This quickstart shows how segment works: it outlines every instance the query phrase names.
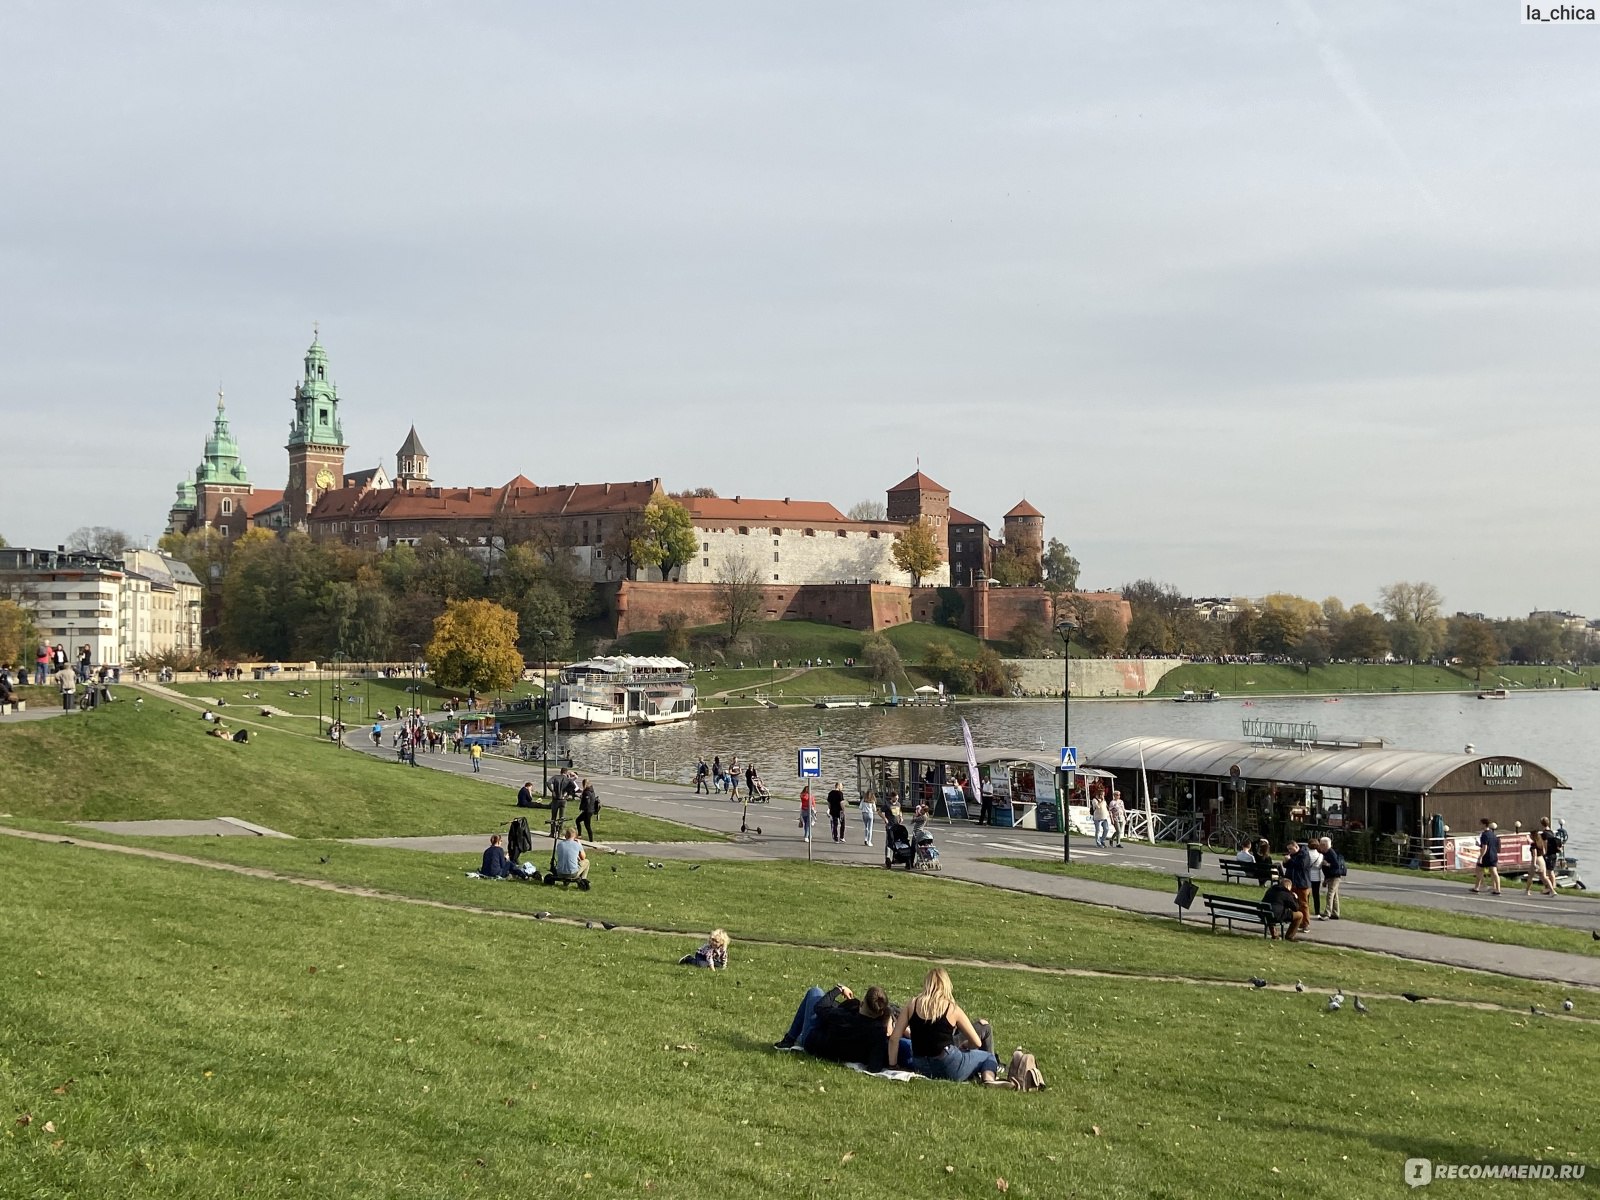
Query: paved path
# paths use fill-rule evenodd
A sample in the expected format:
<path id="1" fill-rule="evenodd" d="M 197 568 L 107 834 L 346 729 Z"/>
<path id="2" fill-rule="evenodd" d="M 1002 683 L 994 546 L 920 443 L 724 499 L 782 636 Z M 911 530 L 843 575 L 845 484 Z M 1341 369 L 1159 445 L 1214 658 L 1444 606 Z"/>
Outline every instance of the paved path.
<path id="1" fill-rule="evenodd" d="M 882 866 L 882 822 L 874 848 L 863 846 L 859 814 L 849 809 L 847 841 L 836 844 L 829 839 L 825 808 L 809 850 L 797 829 L 798 807 L 787 800 L 744 807 L 723 797 L 697 795 L 684 786 L 606 776 L 595 780 L 607 807 L 664 818 L 729 835 L 731 842 L 617 846 L 628 852 L 663 858 L 806 859 L 842 865 Z M 1000 888 L 1171 918 L 1176 912 L 1169 893 L 1021 870 L 981 861 L 989 857 L 1039 857 L 1042 861 L 1060 858 L 1059 836 L 1022 830 L 934 825 L 945 876 Z M 1350 919 L 1313 924 L 1312 941 L 1449 965 L 1600 988 L 1600 958 L 1369 925 Z M 1508 896 L 1493 901 L 1421 877 L 1417 881 L 1380 872 L 1358 872 L 1346 884 L 1348 897 L 1393 900 L 1527 919 L 1550 919 L 1548 913 L 1600 927 L 1600 901 L 1565 896 L 1545 903 Z M 1089 842 L 1074 841 L 1075 858 L 1179 871 L 1183 852 L 1150 847 L 1098 850 Z M 528 764 L 487 756 L 478 780 L 512 790 L 529 777 Z M 472 775 L 467 756 L 438 753 L 418 755 L 417 766 Z M 453 839 L 439 840 L 440 849 L 477 852 L 486 837 L 469 837 L 470 847 Z M 354 730 L 346 743 L 371 754 L 374 749 Z M 1221 877 L 1209 851 L 1201 881 Z M 435 839 L 376 839 L 376 845 L 412 844 Z M 604 839 L 604 811 L 596 822 Z M 376 753 L 392 761 L 392 749 Z"/>

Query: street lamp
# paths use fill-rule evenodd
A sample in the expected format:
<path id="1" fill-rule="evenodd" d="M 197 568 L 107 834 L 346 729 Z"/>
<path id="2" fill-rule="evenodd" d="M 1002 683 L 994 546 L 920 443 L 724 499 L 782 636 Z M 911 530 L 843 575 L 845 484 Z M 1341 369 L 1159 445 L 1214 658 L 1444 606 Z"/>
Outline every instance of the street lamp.
<path id="1" fill-rule="evenodd" d="M 1063 747 L 1071 747 L 1070 728 L 1070 647 L 1072 634 L 1079 628 L 1077 621 L 1062 618 L 1056 625 L 1056 630 L 1063 640 Z M 1063 839 L 1063 863 L 1071 863 L 1070 839 L 1070 799 L 1072 772 L 1071 768 L 1063 768 L 1060 804 L 1060 821 Z"/>
<path id="2" fill-rule="evenodd" d="M 342 727 L 342 708 L 343 692 L 340 676 L 341 667 L 345 656 L 341 649 L 333 655 L 334 669 L 334 677 L 331 710 L 333 728 L 337 735 L 334 739 L 335 748 L 343 746 Z"/>
<path id="3" fill-rule="evenodd" d="M 413 642 L 410 646 L 412 654 L 411 668 L 412 680 L 412 685 L 410 689 L 411 699 L 408 705 L 409 709 L 420 710 L 420 685 L 419 681 L 420 653 L 421 645 Z M 415 718 L 416 712 L 408 713 L 408 719 Z"/>
<path id="4" fill-rule="evenodd" d="M 553 631 L 541 628 L 537 632 L 541 653 L 541 671 L 543 712 L 542 727 L 542 793 L 547 801 L 551 799 L 549 792 L 548 763 L 549 733 L 551 718 L 550 696 L 548 684 L 548 651 L 550 639 L 554 636 Z"/>

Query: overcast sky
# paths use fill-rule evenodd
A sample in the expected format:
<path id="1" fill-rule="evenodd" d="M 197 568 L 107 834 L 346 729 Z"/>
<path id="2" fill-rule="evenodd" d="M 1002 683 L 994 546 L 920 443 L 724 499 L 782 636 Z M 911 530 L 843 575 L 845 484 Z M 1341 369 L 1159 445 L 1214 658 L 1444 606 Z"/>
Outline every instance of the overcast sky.
<path id="1" fill-rule="evenodd" d="M 441 484 L 499 484 L 519 472 L 540 483 L 648 478 L 735 495 L 826 499 L 845 509 L 921 467 L 992 526 L 1024 493 L 1083 563 L 1086 587 L 1154 576 L 1195 595 L 1286 591 L 1358 602 L 1398 578 L 1435 581 L 1450 611 L 1563 607 L 1600 616 L 1597 514 L 1600 26 L 1522 26 L 1515 0 L 1474 3 L 750 3 L 71 3 L 10 0 L 0 81 L 3 417 L 0 530 L 13 544 L 53 545 L 84 523 L 158 537 L 177 481 L 199 462 L 220 382 L 254 482 L 282 488 L 292 389 L 316 320 L 339 385 L 350 469 L 386 464 L 415 421 Z"/>

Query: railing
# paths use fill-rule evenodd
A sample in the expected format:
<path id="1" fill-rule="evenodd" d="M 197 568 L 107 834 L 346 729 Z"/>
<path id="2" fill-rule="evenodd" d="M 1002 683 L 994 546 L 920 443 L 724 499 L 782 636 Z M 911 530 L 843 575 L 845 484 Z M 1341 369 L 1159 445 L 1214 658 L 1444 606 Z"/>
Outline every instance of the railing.
<path id="1" fill-rule="evenodd" d="M 624 777 L 655 780 L 659 779 L 657 760 L 631 754 L 619 753 L 609 753 L 603 768 L 606 774 Z"/>
<path id="2" fill-rule="evenodd" d="M 1171 816 L 1158 813 L 1153 814 L 1156 827 L 1155 841 L 1190 842 L 1198 840 L 1202 825 L 1200 818 L 1193 815 L 1183 815 Z"/>

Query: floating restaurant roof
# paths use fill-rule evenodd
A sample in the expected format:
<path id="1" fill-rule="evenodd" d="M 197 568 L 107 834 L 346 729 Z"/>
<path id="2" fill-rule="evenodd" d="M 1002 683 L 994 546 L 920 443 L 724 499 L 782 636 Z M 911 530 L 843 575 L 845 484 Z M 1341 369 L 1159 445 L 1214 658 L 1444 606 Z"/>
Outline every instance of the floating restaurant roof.
<path id="1" fill-rule="evenodd" d="M 1235 740 L 1143 736 L 1123 739 L 1088 757 L 1093 766 L 1116 769 L 1145 769 L 1198 777 L 1226 778 L 1235 764 L 1245 780 L 1366 789 L 1409 794 L 1429 793 L 1452 772 L 1480 761 L 1519 761 L 1550 778 L 1547 787 L 1570 789 L 1570 785 L 1539 765 L 1509 756 L 1393 749 L 1363 749 L 1295 748 Z"/>
<path id="2" fill-rule="evenodd" d="M 960 763 L 966 760 L 967 751 L 964 745 L 908 744 L 865 749 L 856 753 L 857 758 L 872 757 L 913 760 L 924 762 L 949 762 Z M 1059 763 L 1059 754 L 1042 749 L 994 748 L 976 747 L 975 758 L 979 765 L 1005 761 L 1026 761 L 1056 769 Z"/>
<path id="3" fill-rule="evenodd" d="M 595 658 L 571 664 L 566 670 L 619 674 L 639 670 L 657 670 L 688 671 L 689 665 L 673 657 L 639 656 L 622 655 Z"/>

